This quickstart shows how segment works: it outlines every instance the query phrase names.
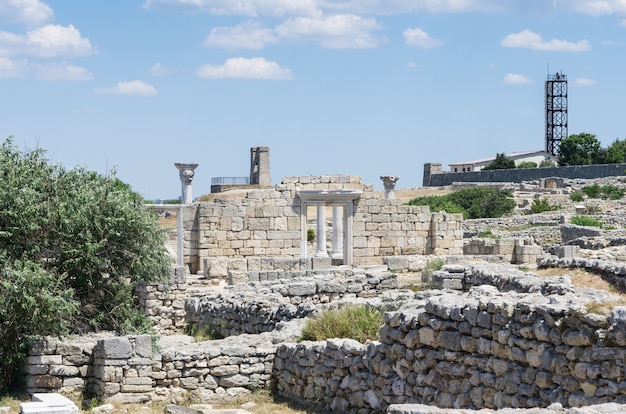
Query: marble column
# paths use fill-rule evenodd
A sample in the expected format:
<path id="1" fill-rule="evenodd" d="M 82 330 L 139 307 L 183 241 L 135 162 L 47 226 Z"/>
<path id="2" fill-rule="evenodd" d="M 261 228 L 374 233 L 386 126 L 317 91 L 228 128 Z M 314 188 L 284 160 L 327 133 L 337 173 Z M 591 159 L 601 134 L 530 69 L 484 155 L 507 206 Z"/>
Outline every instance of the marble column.
<path id="1" fill-rule="evenodd" d="M 314 257 L 329 257 L 326 248 L 326 222 L 325 205 L 317 205 L 317 216 L 316 220 L 317 228 L 317 250 Z"/>
<path id="2" fill-rule="evenodd" d="M 388 199 L 394 199 L 395 197 L 393 191 L 395 187 L 396 182 L 400 179 L 396 176 L 380 176 L 380 178 L 383 182 L 384 187 L 385 191 L 385 198 Z"/>
<path id="3" fill-rule="evenodd" d="M 343 257 L 343 206 L 333 206 L 332 231 L 332 246 L 331 257 L 335 259 L 339 259 Z"/>
<path id="4" fill-rule="evenodd" d="M 193 201 L 192 191 L 192 187 L 191 183 L 194 176 L 194 171 L 199 164 L 195 163 L 176 163 L 174 164 L 179 171 L 179 176 L 181 181 L 182 189 L 182 204 L 191 204 Z"/>

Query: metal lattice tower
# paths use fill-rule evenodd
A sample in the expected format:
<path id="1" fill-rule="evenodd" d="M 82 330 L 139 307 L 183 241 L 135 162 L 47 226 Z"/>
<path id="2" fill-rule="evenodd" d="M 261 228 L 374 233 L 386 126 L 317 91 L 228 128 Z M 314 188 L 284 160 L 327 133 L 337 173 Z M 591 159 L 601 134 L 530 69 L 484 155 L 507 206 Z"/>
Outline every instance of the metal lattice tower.
<path id="1" fill-rule="evenodd" d="M 558 72 L 554 75 L 548 74 L 547 80 L 545 84 L 546 110 L 546 152 L 556 156 L 561 140 L 568 137 L 568 120 L 567 97 L 567 76 Z"/>

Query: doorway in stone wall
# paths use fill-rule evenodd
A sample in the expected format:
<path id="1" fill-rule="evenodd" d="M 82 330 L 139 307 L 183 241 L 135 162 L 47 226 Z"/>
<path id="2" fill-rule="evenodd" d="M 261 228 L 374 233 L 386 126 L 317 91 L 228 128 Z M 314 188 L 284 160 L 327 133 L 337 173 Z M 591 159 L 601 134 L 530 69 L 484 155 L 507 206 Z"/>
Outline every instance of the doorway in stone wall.
<path id="1" fill-rule="evenodd" d="M 339 190 L 335 191 L 315 190 L 299 190 L 297 194 L 301 202 L 301 258 L 316 257 L 330 258 L 332 265 L 352 265 L 353 258 L 352 247 L 352 229 L 354 213 L 354 201 L 360 197 L 363 192 L 354 190 Z M 315 237 L 314 246 L 309 245 L 311 230 L 314 230 Z"/>

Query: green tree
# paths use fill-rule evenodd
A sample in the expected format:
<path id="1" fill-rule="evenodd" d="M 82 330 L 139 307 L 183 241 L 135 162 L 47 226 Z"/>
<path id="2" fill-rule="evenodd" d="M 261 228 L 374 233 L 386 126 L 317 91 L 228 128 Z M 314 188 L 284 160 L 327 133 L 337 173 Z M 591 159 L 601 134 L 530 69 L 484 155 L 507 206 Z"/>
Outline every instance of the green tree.
<path id="1" fill-rule="evenodd" d="M 164 281 L 169 272 L 170 263 L 165 248 L 165 234 L 155 214 L 145 206 L 143 198 L 115 176 L 114 172 L 106 176 L 80 168 L 68 169 L 48 163 L 44 150 L 18 151 L 9 137 L 0 147 L 0 262 L 5 279 L 0 290 L 0 323 L 3 333 L 6 326 L 22 326 L 9 346 L 0 347 L 0 360 L 19 358 L 29 336 L 41 333 L 62 334 L 69 328 L 73 331 L 89 331 L 105 329 L 126 332 L 149 329 L 150 325 L 134 303 L 134 288 L 138 281 Z M 6 376 L 0 371 L 0 389 L 6 386 Z M 25 304 L 27 311 L 15 306 L 17 302 Z M 12 289 L 15 284 L 23 285 L 23 289 Z M 23 282 L 27 274 L 30 283 Z M 16 353 L 6 356 L 10 349 Z M 10 294 L 11 302 L 4 301 Z M 57 319 L 57 324 L 48 322 Z"/>
<path id="2" fill-rule="evenodd" d="M 517 163 L 517 168 L 537 168 L 537 164 L 536 162 L 528 161 L 523 161 L 518 164 Z"/>
<path id="3" fill-rule="evenodd" d="M 626 140 L 620 140 L 616 139 L 612 144 L 607 147 L 606 152 L 606 163 L 626 163 Z"/>
<path id="4" fill-rule="evenodd" d="M 507 190 L 500 190 L 496 188 L 469 188 L 456 191 L 447 195 L 441 196 L 428 196 L 415 198 L 409 201 L 408 205 L 428 205 L 432 211 L 440 211 L 444 210 L 449 213 L 462 213 L 465 219 L 499 217 L 510 212 L 515 208 L 516 204 L 512 198 L 512 194 Z"/>
<path id="5" fill-rule="evenodd" d="M 582 133 L 571 135 L 561 141 L 558 149 L 559 165 L 563 166 L 572 165 L 589 165 L 601 162 L 602 155 L 601 150 L 601 146 L 594 134 Z"/>
<path id="6" fill-rule="evenodd" d="M 515 163 L 512 159 L 508 157 L 503 153 L 498 153 L 495 158 L 491 163 L 481 169 L 484 170 L 490 170 L 507 169 L 511 169 L 516 168 Z"/>

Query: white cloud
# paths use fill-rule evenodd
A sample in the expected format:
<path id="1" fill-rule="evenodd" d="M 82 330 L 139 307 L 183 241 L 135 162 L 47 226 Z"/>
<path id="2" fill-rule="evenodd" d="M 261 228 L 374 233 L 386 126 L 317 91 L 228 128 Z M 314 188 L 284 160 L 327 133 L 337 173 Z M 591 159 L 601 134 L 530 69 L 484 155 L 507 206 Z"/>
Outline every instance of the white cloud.
<path id="1" fill-rule="evenodd" d="M 27 67 L 27 62 L 24 60 L 14 60 L 4 57 L 0 56 L 0 78 L 12 78 L 25 76 L 25 74 Z"/>
<path id="2" fill-rule="evenodd" d="M 532 84 L 533 82 L 532 80 L 522 75 L 518 74 L 509 73 L 503 78 L 503 83 L 508 84 Z"/>
<path id="3" fill-rule="evenodd" d="M 227 59 L 223 65 L 215 65 L 207 64 L 198 69 L 196 73 L 200 78 L 215 79 L 221 79 L 225 78 L 236 79 L 257 79 L 288 80 L 293 79 L 293 75 L 290 69 L 282 67 L 275 62 L 269 61 L 263 58 L 259 57 L 249 59 L 241 57 Z"/>
<path id="4" fill-rule="evenodd" d="M 116 86 L 108 88 L 97 88 L 93 91 L 98 94 L 116 94 L 138 96 L 153 96 L 158 93 L 157 89 L 153 86 L 138 80 L 132 80 L 134 81 L 122 82 L 118 82 Z"/>
<path id="5" fill-rule="evenodd" d="M 403 33 L 404 38 L 405 42 L 408 46 L 413 46 L 418 47 L 424 49 L 434 48 L 439 46 L 443 43 L 436 39 L 430 37 L 426 32 L 419 28 L 413 29 L 406 29 Z"/>
<path id="6" fill-rule="evenodd" d="M 40 80 L 54 81 L 58 80 L 83 81 L 91 79 L 92 75 L 89 71 L 82 67 L 76 66 L 64 61 L 65 62 L 59 62 L 44 64 L 33 64 L 31 65 L 36 78 Z"/>
<path id="7" fill-rule="evenodd" d="M 266 16 L 309 15 L 320 15 L 316 0 L 240 0 L 236 1 L 232 0 L 145 0 L 143 6 L 145 9 L 165 9 L 187 11 L 198 11 L 218 15 L 261 16 Z"/>
<path id="8" fill-rule="evenodd" d="M 501 42 L 502 47 L 519 48 L 524 48 L 543 51 L 568 51 L 573 52 L 586 51 L 591 49 L 591 45 L 587 40 L 583 40 L 576 43 L 558 39 L 553 39 L 549 41 L 544 41 L 540 35 L 528 30 L 525 30 L 519 33 L 507 35 Z"/>
<path id="9" fill-rule="evenodd" d="M 28 25 L 33 25 L 40 24 L 51 19 L 53 16 L 53 11 L 48 5 L 38 0 L 2 0 L 0 3 L 0 23 L 22 23 Z"/>
<path id="10" fill-rule="evenodd" d="M 164 76 L 169 74 L 170 70 L 159 62 L 157 62 L 150 68 L 149 73 L 154 76 Z"/>
<path id="11" fill-rule="evenodd" d="M 409 61 L 411 62 L 408 62 L 407 67 L 411 68 L 412 69 L 418 68 L 419 66 L 419 64 L 413 61 Z"/>
<path id="12" fill-rule="evenodd" d="M 580 13 L 595 16 L 610 14 L 626 14 L 626 1 L 622 0 L 567 0 L 571 3 L 571 7 L 576 11 Z"/>
<path id="13" fill-rule="evenodd" d="M 24 35 L 18 35 L 8 32 L 0 31 L 0 55 L 28 55 L 40 57 L 79 56 L 84 56 L 92 54 L 96 52 L 89 39 L 82 38 L 79 31 L 72 25 L 67 26 L 53 25 L 47 25 L 28 32 Z"/>
<path id="14" fill-rule="evenodd" d="M 202 44 L 207 47 L 215 47 L 229 50 L 244 49 L 261 49 L 267 45 L 277 41 L 277 37 L 271 29 L 264 27 L 258 22 L 251 21 L 232 27 L 219 27 L 212 29 L 209 35 Z"/>
<path id="15" fill-rule="evenodd" d="M 581 86 L 592 86 L 596 84 L 596 82 L 594 79 L 586 78 L 576 78 L 574 82 L 575 82 L 576 85 Z"/>
<path id="16" fill-rule="evenodd" d="M 353 15 L 336 15 L 318 18 L 302 17 L 291 18 L 274 29 L 281 38 L 296 40 L 310 40 L 319 41 L 323 47 L 336 49 L 353 48 L 371 48 L 376 47 L 385 42 L 384 37 L 377 37 L 371 32 L 383 29 L 382 26 L 373 18 L 365 18 Z"/>

